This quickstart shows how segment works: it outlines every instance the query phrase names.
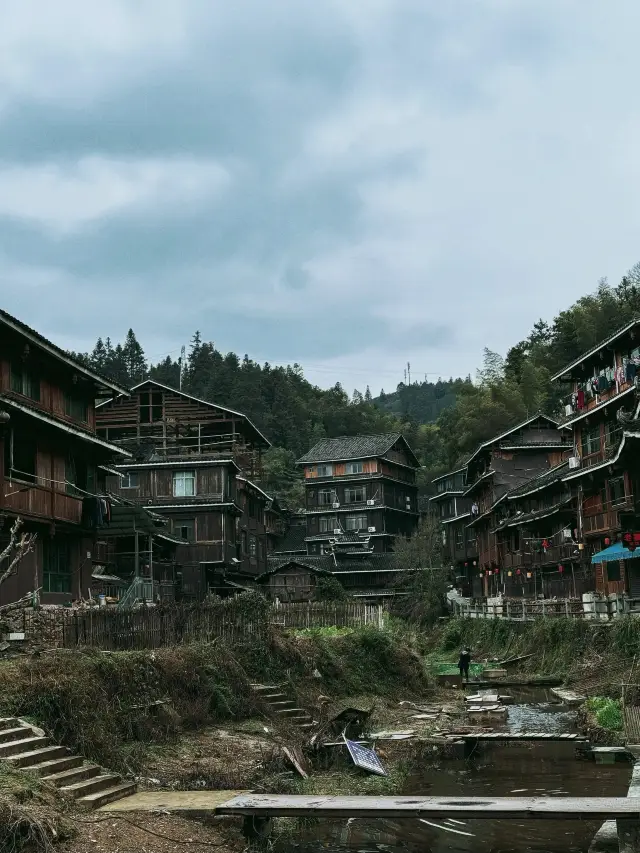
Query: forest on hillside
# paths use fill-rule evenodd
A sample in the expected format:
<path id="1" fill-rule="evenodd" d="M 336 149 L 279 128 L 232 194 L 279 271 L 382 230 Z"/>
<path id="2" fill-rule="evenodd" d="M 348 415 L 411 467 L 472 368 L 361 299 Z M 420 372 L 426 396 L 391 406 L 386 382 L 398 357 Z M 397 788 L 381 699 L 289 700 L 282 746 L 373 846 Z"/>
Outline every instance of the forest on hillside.
<path id="1" fill-rule="evenodd" d="M 306 380 L 301 365 L 275 366 L 231 353 L 222 354 L 212 342 L 203 341 L 196 331 L 184 365 L 169 356 L 157 364 L 148 363 L 142 346 L 131 328 L 122 343 L 113 344 L 110 338 L 99 338 L 92 352 L 73 354 L 123 384 L 132 385 L 148 377 L 177 388 L 181 377 L 184 392 L 246 413 L 272 441 L 274 447 L 267 455 L 264 486 L 280 494 L 294 509 L 300 498 L 300 480 L 294 461 L 322 437 L 397 431 L 403 432 L 425 466 L 419 475 L 423 493 L 430 493 L 430 479 L 463 460 L 477 445 L 540 410 L 558 414 L 565 389 L 551 384 L 549 376 L 640 313 L 640 263 L 633 266 L 614 287 L 602 278 L 594 291 L 559 313 L 551 323 L 538 319 L 528 336 L 502 355 L 486 349 L 474 383 L 471 378 L 398 385 L 396 391 L 373 398 L 369 388 L 349 395 L 338 382 L 330 389 L 321 389 Z"/>

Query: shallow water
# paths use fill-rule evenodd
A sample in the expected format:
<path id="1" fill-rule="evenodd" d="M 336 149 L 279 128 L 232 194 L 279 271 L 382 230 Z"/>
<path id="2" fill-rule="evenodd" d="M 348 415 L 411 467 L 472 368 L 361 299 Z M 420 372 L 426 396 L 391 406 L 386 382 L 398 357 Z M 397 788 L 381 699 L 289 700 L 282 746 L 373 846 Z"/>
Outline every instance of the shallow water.
<path id="1" fill-rule="evenodd" d="M 399 851 L 443 853 L 447 851 L 501 853 L 586 853 L 601 821 L 436 820 L 430 821 L 351 820 L 346 821 L 320 821 L 304 832 L 299 842 L 277 848 L 280 853 L 318 853 L 322 851 Z M 599 765 L 577 757 L 576 745 L 571 743 L 482 743 L 468 761 L 456 760 L 443 761 L 437 768 L 427 768 L 408 779 L 403 794 L 430 796 L 511 796 L 515 797 L 566 796 L 626 796 L 631 775 L 631 764 Z M 564 708 L 546 690 L 520 691 L 517 695 L 511 690 L 504 690 L 522 704 L 509 705 L 509 718 L 506 728 L 512 731 L 575 732 L 575 712 Z"/>

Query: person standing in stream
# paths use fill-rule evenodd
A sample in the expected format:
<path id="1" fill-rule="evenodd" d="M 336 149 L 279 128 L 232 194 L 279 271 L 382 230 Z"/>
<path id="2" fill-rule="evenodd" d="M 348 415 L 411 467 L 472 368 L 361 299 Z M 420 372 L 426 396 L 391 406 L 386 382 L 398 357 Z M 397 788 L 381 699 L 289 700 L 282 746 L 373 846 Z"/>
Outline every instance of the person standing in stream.
<path id="1" fill-rule="evenodd" d="M 467 648 L 463 648 L 460 655 L 458 666 L 462 680 L 469 682 L 469 670 L 471 659 L 471 654 Z"/>

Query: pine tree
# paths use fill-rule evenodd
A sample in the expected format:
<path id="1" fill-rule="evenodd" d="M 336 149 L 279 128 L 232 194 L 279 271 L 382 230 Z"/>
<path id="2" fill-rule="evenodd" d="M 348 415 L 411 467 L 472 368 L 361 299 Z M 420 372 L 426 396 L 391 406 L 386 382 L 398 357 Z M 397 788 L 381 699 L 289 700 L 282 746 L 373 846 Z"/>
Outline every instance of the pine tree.
<path id="1" fill-rule="evenodd" d="M 122 358 L 127 376 L 127 380 L 130 385 L 136 385 L 145 379 L 147 375 L 147 365 L 143 349 L 136 337 L 131 327 L 127 333 L 122 351 Z"/>
<path id="2" fill-rule="evenodd" d="M 101 337 L 99 337 L 90 356 L 90 363 L 96 370 L 103 371 L 107 361 L 107 350 Z"/>
<path id="3" fill-rule="evenodd" d="M 372 402 L 372 396 L 369 385 L 367 385 L 364 397 L 364 401 L 368 403 Z"/>

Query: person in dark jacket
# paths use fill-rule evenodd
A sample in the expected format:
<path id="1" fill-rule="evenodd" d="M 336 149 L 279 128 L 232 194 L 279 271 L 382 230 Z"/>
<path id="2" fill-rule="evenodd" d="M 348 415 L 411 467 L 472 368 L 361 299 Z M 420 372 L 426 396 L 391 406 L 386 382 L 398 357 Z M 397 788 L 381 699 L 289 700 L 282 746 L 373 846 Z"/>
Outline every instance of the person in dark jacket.
<path id="1" fill-rule="evenodd" d="M 468 682 L 469 680 L 469 669 L 471 660 L 471 656 L 469 650 L 464 647 L 460 654 L 458 666 L 462 679 Z"/>

